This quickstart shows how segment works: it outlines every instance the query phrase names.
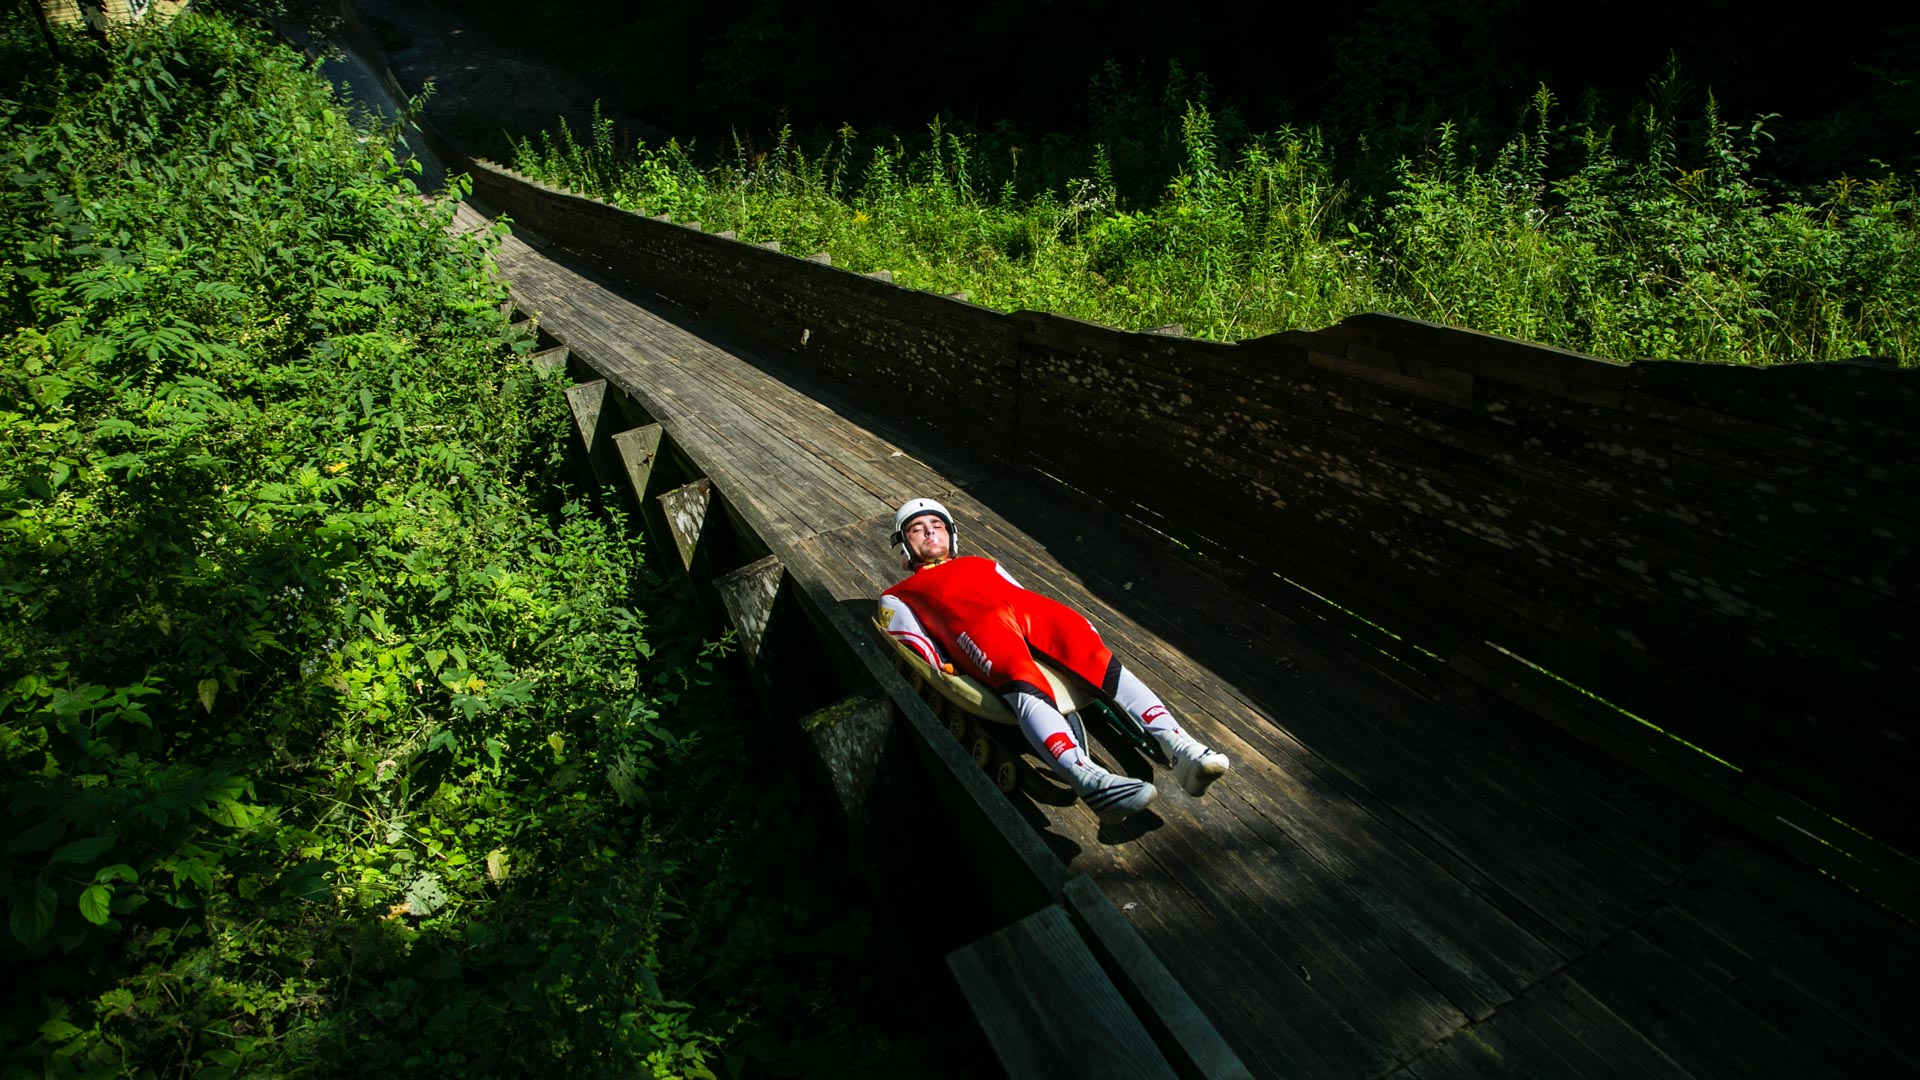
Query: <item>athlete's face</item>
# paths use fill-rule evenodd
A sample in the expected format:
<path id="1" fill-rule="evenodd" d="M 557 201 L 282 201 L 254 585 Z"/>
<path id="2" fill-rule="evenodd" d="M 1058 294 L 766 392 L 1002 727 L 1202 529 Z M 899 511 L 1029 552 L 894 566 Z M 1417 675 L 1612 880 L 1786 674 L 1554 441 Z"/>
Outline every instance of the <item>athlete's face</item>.
<path id="1" fill-rule="evenodd" d="M 902 538 L 916 561 L 925 562 L 937 561 L 949 557 L 951 550 L 951 538 L 945 522 L 935 514 L 924 514 L 909 521 L 902 531 Z"/>

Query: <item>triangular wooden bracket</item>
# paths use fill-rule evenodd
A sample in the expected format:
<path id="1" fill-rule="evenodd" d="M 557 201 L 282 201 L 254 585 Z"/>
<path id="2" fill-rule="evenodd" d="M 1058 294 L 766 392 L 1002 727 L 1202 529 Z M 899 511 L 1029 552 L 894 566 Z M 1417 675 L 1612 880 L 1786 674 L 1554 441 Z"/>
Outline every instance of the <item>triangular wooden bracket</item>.
<path id="1" fill-rule="evenodd" d="M 534 352 L 529 358 L 529 362 L 536 368 L 544 372 L 565 372 L 570 354 L 566 346 L 562 345 Z"/>
<path id="2" fill-rule="evenodd" d="M 844 814 L 852 823 L 865 824 L 870 798 L 893 719 L 893 703 L 882 697 L 852 696 L 803 716 L 799 723 L 817 751 Z"/>
<path id="3" fill-rule="evenodd" d="M 744 655 L 750 665 L 758 665 L 770 618 L 784 577 L 784 567 L 776 557 L 769 555 L 719 577 L 714 583 L 730 625 L 738 635 Z"/>
<path id="4" fill-rule="evenodd" d="M 701 478 L 661 495 L 658 500 L 684 567 L 691 570 L 697 547 L 711 503 L 711 482 L 705 478 Z"/>
<path id="5" fill-rule="evenodd" d="M 605 379 L 599 379 L 570 386 L 565 393 L 574 422 L 576 434 L 595 483 L 598 487 L 617 482 L 619 476 L 611 444 L 611 434 L 622 425 L 614 393 Z"/>
<path id="6" fill-rule="evenodd" d="M 655 482 L 664 430 L 658 423 L 625 430 L 613 436 L 613 447 L 636 503 L 643 505 L 650 494 L 649 485 Z"/>

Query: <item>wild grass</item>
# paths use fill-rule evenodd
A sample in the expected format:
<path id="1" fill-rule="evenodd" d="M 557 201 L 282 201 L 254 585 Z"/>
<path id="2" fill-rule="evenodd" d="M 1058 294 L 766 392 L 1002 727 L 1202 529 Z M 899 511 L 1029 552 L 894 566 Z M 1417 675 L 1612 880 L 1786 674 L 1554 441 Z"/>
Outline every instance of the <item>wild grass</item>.
<path id="1" fill-rule="evenodd" d="M 1329 325 L 1359 311 L 1386 311 L 1607 356 L 1759 364 L 1879 357 L 1920 364 L 1920 222 L 1910 176 L 1838 177 L 1814 190 L 1777 190 L 1759 174 L 1770 118 L 1728 123 L 1709 94 L 1683 122 L 1674 101 L 1679 72 L 1668 69 L 1622 135 L 1590 114 L 1567 122 L 1544 86 L 1505 143 L 1486 154 L 1463 144 L 1455 124 L 1441 125 L 1422 154 L 1400 159 L 1381 184 L 1356 182 L 1313 127 L 1223 137 L 1204 104 L 1187 103 L 1175 133 L 1169 180 L 1145 197 L 1122 197 L 1107 143 L 1086 150 L 1076 174 L 1051 184 L 1022 173 L 1024 149 L 1000 131 L 983 137 L 934 121 L 912 147 L 898 137 L 862 141 L 849 126 L 810 152 L 784 128 L 764 151 L 739 139 L 716 161 L 680 144 L 617 146 L 611 122 L 599 118 L 579 137 L 565 126 L 515 141 L 515 168 L 650 215 L 664 214 L 800 253 L 822 250 L 855 271 L 890 270 L 898 283 L 1005 309 L 1039 309 L 1135 330 L 1179 323 L 1194 336 L 1227 340 Z"/>

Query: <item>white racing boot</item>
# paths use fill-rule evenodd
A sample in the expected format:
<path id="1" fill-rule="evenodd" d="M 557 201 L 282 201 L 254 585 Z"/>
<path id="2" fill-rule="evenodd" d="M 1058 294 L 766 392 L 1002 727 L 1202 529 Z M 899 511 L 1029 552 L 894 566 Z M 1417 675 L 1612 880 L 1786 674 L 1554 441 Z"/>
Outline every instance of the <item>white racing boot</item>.
<path id="1" fill-rule="evenodd" d="M 1193 797 L 1203 796 L 1211 785 L 1229 771 L 1230 763 L 1226 755 L 1202 744 L 1184 732 L 1178 730 L 1170 732 L 1150 731 L 1172 764 L 1175 780 Z"/>
<path id="2" fill-rule="evenodd" d="M 1096 812 L 1102 824 L 1116 824 L 1144 808 L 1156 798 L 1157 790 L 1151 783 L 1112 773 L 1088 760 L 1085 764 L 1070 768 L 1070 782 L 1081 798 Z"/>

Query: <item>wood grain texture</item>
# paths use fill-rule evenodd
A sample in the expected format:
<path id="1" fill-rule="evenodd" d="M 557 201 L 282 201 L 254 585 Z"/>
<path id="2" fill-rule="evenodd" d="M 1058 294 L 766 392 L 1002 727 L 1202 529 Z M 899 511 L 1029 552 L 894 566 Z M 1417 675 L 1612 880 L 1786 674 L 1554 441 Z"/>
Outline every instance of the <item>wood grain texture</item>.
<path id="1" fill-rule="evenodd" d="M 1175 1080 L 1175 1072 L 1145 1034 L 1140 1022 L 1089 952 L 1061 906 L 1052 905 L 949 955 L 946 961 L 1011 1078 L 1045 1080 L 1066 1076 Z"/>

